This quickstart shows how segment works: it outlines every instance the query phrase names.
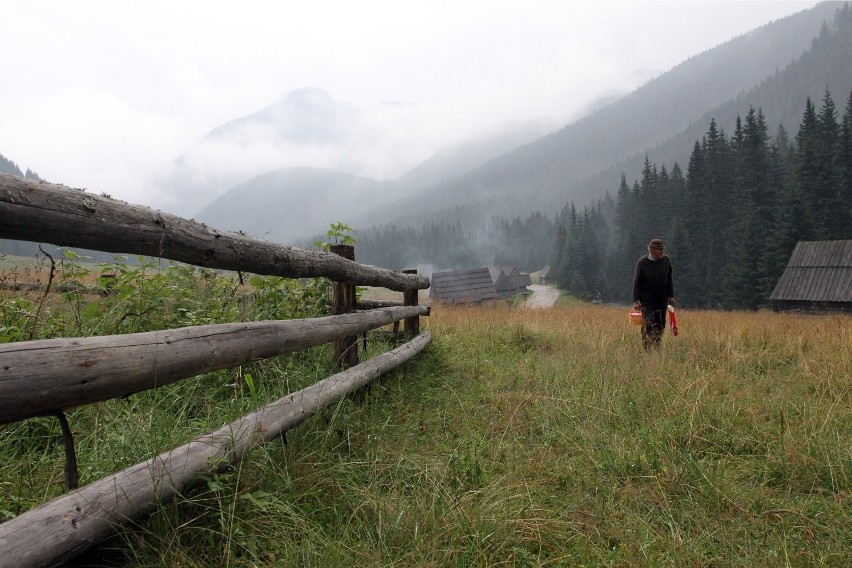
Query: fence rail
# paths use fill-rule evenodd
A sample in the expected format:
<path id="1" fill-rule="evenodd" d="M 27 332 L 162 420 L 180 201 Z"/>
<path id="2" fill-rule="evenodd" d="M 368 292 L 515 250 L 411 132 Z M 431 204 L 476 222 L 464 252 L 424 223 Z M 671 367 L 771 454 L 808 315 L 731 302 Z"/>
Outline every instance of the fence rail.
<path id="1" fill-rule="evenodd" d="M 336 281 L 358 285 L 379 286 L 398 291 L 425 289 L 429 287 L 429 279 L 422 276 L 398 273 L 388 269 L 359 264 L 328 252 L 308 250 L 269 242 L 230 232 L 216 230 L 198 222 L 58 185 L 28 180 L 0 173 L 0 238 L 47 243 L 117 253 L 136 254 L 169 259 L 203 267 L 293 278 L 326 277 Z"/>
<path id="2" fill-rule="evenodd" d="M 249 448 L 276 438 L 330 403 L 343 397 L 421 352 L 431 340 L 427 333 L 400 347 L 282 398 L 214 432 L 197 438 L 187 444 L 50 501 L 0 525 L 0 566 L 49 566 L 66 560 L 113 534 L 117 527 L 141 515 L 150 513 L 158 506 L 169 501 L 186 488 L 201 474 L 210 474 L 223 471 L 227 465 L 237 463 Z"/>
<path id="3" fill-rule="evenodd" d="M 100 337 L 52 339 L 0 344 L 0 424 L 53 413 L 82 405 L 116 398 L 167 385 L 199 374 L 236 366 L 252 361 L 298 351 L 347 336 L 356 335 L 406 318 L 427 314 L 424 305 L 371 310 L 367 312 L 297 320 L 252 322 L 188 327 L 168 330 Z"/>
<path id="4" fill-rule="evenodd" d="M 164 258 L 203 267 L 293 278 L 326 277 L 334 282 L 333 316 L 297 320 L 218 324 L 112 336 L 35 340 L 0 345 L 0 425 L 48 414 L 60 418 L 67 455 L 66 485 L 75 488 L 77 475 L 71 433 L 64 410 L 164 386 L 200 374 L 334 341 L 335 361 L 351 368 L 272 403 L 216 431 L 197 438 L 187 444 L 51 500 L 0 525 L 0 566 L 50 566 L 69 559 L 109 536 L 120 525 L 154 510 L 206 473 L 214 473 L 240 460 L 249 447 L 274 439 L 319 410 L 415 356 L 430 343 L 431 334 L 419 334 L 419 316 L 429 314 L 429 307 L 418 305 L 418 290 L 430 287 L 428 278 L 360 264 L 332 253 L 300 249 L 209 228 L 204 224 L 58 185 L 0 174 L 0 237 L 111 252 Z M 357 336 L 393 322 L 396 330 L 402 320 L 411 342 L 363 363 L 357 363 Z M 403 305 L 365 302 L 355 305 L 354 285 L 379 286 L 403 292 Z M 370 310 L 354 314 L 356 307 Z"/>

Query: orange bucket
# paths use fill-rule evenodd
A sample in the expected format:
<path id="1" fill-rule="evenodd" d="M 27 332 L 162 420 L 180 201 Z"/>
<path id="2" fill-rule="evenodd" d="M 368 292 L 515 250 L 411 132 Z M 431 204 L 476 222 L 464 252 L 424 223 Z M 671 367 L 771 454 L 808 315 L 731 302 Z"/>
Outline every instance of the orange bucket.
<path id="1" fill-rule="evenodd" d="M 629 320 L 631 324 L 636 325 L 641 325 L 645 322 L 641 310 L 632 310 L 629 314 Z"/>

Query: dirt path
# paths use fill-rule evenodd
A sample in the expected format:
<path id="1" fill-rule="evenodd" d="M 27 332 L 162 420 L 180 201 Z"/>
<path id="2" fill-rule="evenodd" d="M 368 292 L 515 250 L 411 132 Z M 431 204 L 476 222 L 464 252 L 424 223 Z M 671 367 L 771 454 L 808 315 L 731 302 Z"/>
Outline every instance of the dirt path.
<path id="1" fill-rule="evenodd" d="M 527 288 L 533 291 L 533 295 L 526 299 L 524 307 L 533 309 L 538 308 L 548 308 L 552 307 L 559 296 L 559 290 L 548 286 L 540 285 L 531 285 Z"/>

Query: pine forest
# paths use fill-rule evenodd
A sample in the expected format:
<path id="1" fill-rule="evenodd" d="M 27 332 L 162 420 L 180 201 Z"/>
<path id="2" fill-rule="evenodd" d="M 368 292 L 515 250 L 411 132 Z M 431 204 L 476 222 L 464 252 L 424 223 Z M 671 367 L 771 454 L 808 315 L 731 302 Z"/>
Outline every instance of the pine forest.
<path id="1" fill-rule="evenodd" d="M 728 135 L 712 119 L 704 137 L 695 142 L 685 173 L 678 163 L 659 166 L 646 157 L 641 178 L 629 183 L 623 173 L 617 190 L 580 210 L 570 202 L 552 220 L 543 212 L 516 219 L 493 218 L 487 226 L 465 227 L 460 223 L 431 223 L 418 229 L 391 225 L 359 232 L 359 257 L 365 262 L 394 268 L 417 258 L 441 268 L 461 268 L 487 264 L 515 266 L 530 273 L 550 264 L 560 288 L 582 299 L 628 303 L 634 267 L 651 237 L 663 238 L 675 269 L 676 291 L 680 305 L 700 308 L 755 309 L 765 305 L 797 241 L 852 238 L 852 92 L 841 117 L 831 92 L 826 91 L 819 108 L 808 98 L 795 137 L 780 124 L 771 135 L 767 119 L 759 107 L 738 118 L 734 132 Z"/>

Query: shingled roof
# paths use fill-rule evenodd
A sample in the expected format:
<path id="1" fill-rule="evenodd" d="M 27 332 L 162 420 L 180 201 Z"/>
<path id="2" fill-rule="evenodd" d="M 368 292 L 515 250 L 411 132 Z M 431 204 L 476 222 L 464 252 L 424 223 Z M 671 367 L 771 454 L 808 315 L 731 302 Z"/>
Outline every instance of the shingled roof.
<path id="1" fill-rule="evenodd" d="M 430 290 L 430 297 L 434 300 L 450 303 L 478 303 L 483 301 L 497 298 L 498 294 L 488 268 L 484 267 L 474 269 L 437 272 L 433 273 Z"/>
<path id="2" fill-rule="evenodd" d="M 784 272 L 770 296 L 770 302 L 777 307 L 782 308 L 798 307 L 805 308 L 821 308 L 852 310 L 852 240 L 839 240 L 835 241 L 803 241 L 798 243 L 791 256 Z"/>
<path id="3" fill-rule="evenodd" d="M 529 274 L 521 274 L 516 267 L 508 266 L 503 266 L 502 270 L 509 280 L 511 288 L 516 291 L 521 291 L 527 286 L 531 285 L 531 279 Z"/>
<path id="4" fill-rule="evenodd" d="M 504 271 L 502 267 L 492 266 L 487 266 L 493 283 L 498 294 L 505 292 L 512 293 L 514 290 L 512 286 L 512 283 L 509 277 Z"/>

